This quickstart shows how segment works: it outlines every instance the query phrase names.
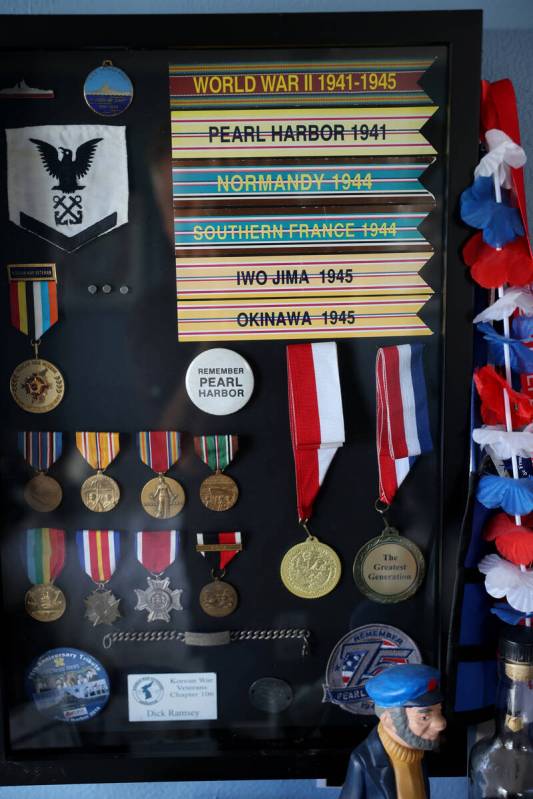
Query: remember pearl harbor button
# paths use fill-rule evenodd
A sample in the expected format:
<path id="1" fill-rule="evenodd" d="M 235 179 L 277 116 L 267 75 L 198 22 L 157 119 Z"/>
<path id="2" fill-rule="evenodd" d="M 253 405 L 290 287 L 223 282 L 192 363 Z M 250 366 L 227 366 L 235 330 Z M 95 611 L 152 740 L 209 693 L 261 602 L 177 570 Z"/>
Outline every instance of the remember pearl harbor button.
<path id="1" fill-rule="evenodd" d="M 239 354 L 231 350 L 223 348 L 213 348 L 203 352 L 194 359 L 189 366 L 186 375 L 186 388 L 191 401 L 204 412 L 215 415 L 228 415 L 240 410 L 249 400 L 253 392 L 254 384 L 254 378 L 252 370 L 247 361 Z"/>

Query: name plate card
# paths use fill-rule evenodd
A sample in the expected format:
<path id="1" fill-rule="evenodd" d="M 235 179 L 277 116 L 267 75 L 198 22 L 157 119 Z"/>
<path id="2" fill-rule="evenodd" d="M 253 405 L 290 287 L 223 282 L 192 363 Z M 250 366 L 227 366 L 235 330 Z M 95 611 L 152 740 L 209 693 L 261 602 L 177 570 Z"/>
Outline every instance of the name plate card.
<path id="1" fill-rule="evenodd" d="M 130 722 L 192 721 L 217 719 L 217 678 L 215 673 L 166 673 L 162 674 L 128 674 L 128 706 Z"/>

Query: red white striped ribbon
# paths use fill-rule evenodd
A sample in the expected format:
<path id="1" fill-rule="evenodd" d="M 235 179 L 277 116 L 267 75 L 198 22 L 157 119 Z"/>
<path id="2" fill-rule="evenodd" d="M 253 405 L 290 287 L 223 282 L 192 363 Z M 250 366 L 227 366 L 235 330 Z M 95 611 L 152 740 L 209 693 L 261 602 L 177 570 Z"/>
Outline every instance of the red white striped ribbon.
<path id="1" fill-rule="evenodd" d="M 343 445 L 345 438 L 344 423 L 337 357 L 337 350 L 335 342 L 322 342 L 310 344 L 291 344 L 287 348 L 289 411 L 291 434 L 295 465 L 298 516 L 300 521 L 308 520 L 311 516 L 314 502 L 337 449 Z"/>
<path id="2" fill-rule="evenodd" d="M 177 530 L 166 530 L 164 531 L 140 531 L 136 533 L 136 552 L 138 561 L 152 574 L 161 574 L 173 563 L 176 557 L 177 541 Z"/>

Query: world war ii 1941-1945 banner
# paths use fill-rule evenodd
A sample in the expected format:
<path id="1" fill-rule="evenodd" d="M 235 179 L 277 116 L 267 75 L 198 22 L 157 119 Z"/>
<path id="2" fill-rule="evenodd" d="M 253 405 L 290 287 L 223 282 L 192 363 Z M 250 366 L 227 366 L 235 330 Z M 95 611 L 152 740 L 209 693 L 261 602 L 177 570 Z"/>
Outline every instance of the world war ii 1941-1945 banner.
<path id="1" fill-rule="evenodd" d="M 419 273 L 435 252 L 426 232 L 428 218 L 437 206 L 424 181 L 425 172 L 440 157 L 425 129 L 438 110 L 422 83 L 435 58 L 391 58 L 325 62 L 317 61 L 170 65 L 170 87 L 172 166 L 179 341 L 430 335 L 432 331 L 418 314 L 434 292 Z"/>

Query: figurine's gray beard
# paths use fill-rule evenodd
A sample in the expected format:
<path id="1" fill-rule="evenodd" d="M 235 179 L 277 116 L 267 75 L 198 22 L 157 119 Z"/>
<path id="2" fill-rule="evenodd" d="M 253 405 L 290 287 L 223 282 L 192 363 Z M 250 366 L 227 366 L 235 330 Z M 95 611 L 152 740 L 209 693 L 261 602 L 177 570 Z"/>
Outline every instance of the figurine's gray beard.
<path id="1" fill-rule="evenodd" d="M 429 751 L 436 750 L 439 746 L 439 742 L 438 738 L 434 740 L 430 740 L 417 735 L 410 729 L 406 710 L 402 707 L 389 708 L 390 717 L 396 733 L 406 745 L 415 749 Z"/>

